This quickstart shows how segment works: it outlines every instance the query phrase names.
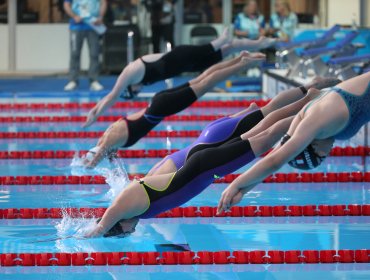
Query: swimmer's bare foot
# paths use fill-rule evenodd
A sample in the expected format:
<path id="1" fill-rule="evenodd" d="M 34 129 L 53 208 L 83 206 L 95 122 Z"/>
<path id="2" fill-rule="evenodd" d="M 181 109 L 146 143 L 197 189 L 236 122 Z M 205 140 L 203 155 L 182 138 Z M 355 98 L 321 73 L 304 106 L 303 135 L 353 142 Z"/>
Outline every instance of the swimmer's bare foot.
<path id="1" fill-rule="evenodd" d="M 211 43 L 216 51 L 217 50 L 221 48 L 221 47 L 230 43 L 232 39 L 230 38 L 229 29 L 227 26 L 223 31 L 221 35 L 217 38 L 211 42 Z"/>
<path id="2" fill-rule="evenodd" d="M 272 45 L 276 42 L 276 39 L 271 38 L 267 38 L 263 36 L 260 37 L 260 38 L 256 40 L 246 39 L 247 38 L 240 39 L 234 38 L 231 42 L 231 46 L 234 48 L 242 50 L 246 50 L 255 51 L 266 48 Z"/>
<path id="3" fill-rule="evenodd" d="M 334 78 L 328 78 L 317 76 L 311 81 L 311 82 L 304 86 L 308 89 L 311 88 L 315 88 L 320 90 L 326 88 L 332 87 L 342 82 L 340 79 Z"/>
<path id="4" fill-rule="evenodd" d="M 240 55 L 242 56 L 240 63 L 244 65 L 248 65 L 248 66 L 253 62 L 261 61 L 265 59 L 265 54 L 259 53 L 251 53 L 243 51 Z"/>
<path id="5" fill-rule="evenodd" d="M 223 40 L 224 44 L 230 43 L 230 42 L 232 39 L 230 32 L 230 28 L 229 27 L 225 27 L 223 31 L 222 32 L 221 36 L 219 38 Z"/>
<path id="6" fill-rule="evenodd" d="M 277 40 L 274 38 L 269 38 L 264 36 L 260 36 L 256 41 L 256 50 L 259 50 L 267 48 L 273 46 L 276 42 Z"/>

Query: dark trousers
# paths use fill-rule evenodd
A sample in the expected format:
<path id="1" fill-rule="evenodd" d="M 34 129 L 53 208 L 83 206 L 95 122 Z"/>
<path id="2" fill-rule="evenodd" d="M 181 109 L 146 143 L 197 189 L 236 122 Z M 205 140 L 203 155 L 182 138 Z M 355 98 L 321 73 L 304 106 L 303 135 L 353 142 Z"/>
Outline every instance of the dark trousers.
<path id="1" fill-rule="evenodd" d="M 152 36 L 153 52 L 156 53 L 161 53 L 160 46 L 161 41 L 162 37 L 165 42 L 170 42 L 172 46 L 172 49 L 175 45 L 174 44 L 174 24 L 167 24 L 163 25 L 152 25 Z"/>
<path id="2" fill-rule="evenodd" d="M 88 46 L 89 50 L 90 62 L 88 73 L 88 76 L 91 81 L 97 80 L 99 73 L 99 57 L 100 49 L 99 36 L 96 32 L 92 30 L 74 31 L 70 30 L 70 60 L 69 79 L 72 81 L 77 81 L 79 76 L 80 68 L 80 60 L 81 52 L 84 40 L 87 39 Z"/>

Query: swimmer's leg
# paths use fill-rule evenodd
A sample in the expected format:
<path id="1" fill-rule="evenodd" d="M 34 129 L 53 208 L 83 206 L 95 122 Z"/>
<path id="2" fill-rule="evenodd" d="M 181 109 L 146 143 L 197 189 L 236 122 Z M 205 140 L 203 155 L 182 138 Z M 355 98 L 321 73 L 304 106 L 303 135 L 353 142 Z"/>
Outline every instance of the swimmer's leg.
<path id="1" fill-rule="evenodd" d="M 279 141 L 288 130 L 295 116 L 291 116 L 286 118 L 278 120 L 272 125 L 266 129 L 255 135 L 251 136 L 246 133 L 240 136 L 244 140 L 248 140 L 255 155 L 257 157 L 268 151 L 270 149 Z"/>
<path id="2" fill-rule="evenodd" d="M 236 53 L 244 50 L 251 51 L 256 51 L 270 46 L 276 42 L 276 39 L 268 38 L 261 36 L 258 40 L 253 40 L 245 38 L 242 39 L 234 38 L 230 43 L 226 44 L 221 48 L 222 56 L 225 57 L 233 53 Z"/>
<path id="3" fill-rule="evenodd" d="M 228 77 L 238 72 L 248 66 L 250 63 L 264 59 L 264 55 L 260 53 L 242 53 L 238 58 L 232 59 L 232 62 L 230 66 L 220 69 L 218 69 L 206 76 L 200 81 L 196 80 L 197 81 L 190 82 L 191 86 L 198 98 L 205 94 L 205 93 L 211 89 L 218 83 L 222 81 Z"/>
<path id="4" fill-rule="evenodd" d="M 243 53 L 240 57 L 232 60 L 233 62 L 231 66 L 220 69 L 213 72 L 202 80 L 198 82 L 190 81 L 190 86 L 184 87 L 176 91 L 164 91 L 157 94 L 152 98 L 151 104 L 147 109 L 145 113 L 146 115 L 160 117 L 164 118 L 165 117 L 179 112 L 188 107 L 216 84 L 232 74 L 236 73 L 247 66 L 251 62 L 263 59 L 263 55 L 258 53 L 254 54 Z"/>
<path id="5" fill-rule="evenodd" d="M 169 174 L 145 178 L 143 181 L 148 185 L 158 189 L 166 189 L 161 198 L 152 202 L 150 208 L 140 217 L 147 218 L 152 217 L 159 213 L 183 204 L 200 193 L 213 182 L 216 175 L 221 177 L 236 170 L 252 161 L 255 157 L 248 141 L 244 141 L 239 137 L 229 141 L 221 146 L 214 148 L 210 148 L 196 152 L 190 158 L 180 170 L 175 173 L 173 177 Z"/>
<path id="6" fill-rule="evenodd" d="M 167 156 L 153 167 L 148 174 L 148 176 L 159 174 L 162 174 L 174 172 L 181 168 L 184 164 L 188 156 L 190 151 L 196 147 L 200 147 L 204 149 L 211 147 L 215 147 L 219 146 L 233 138 L 234 138 L 249 130 L 257 124 L 263 119 L 262 113 L 258 110 L 258 107 L 252 105 L 244 111 L 243 109 L 243 114 L 239 114 L 234 116 L 221 118 L 209 123 L 203 130 L 200 136 L 189 146 Z"/>
<path id="7" fill-rule="evenodd" d="M 258 134 L 266 130 L 277 122 L 281 120 L 289 117 L 294 116 L 309 102 L 319 95 L 321 92 L 315 89 L 310 89 L 308 94 L 303 98 L 297 101 L 287 105 L 279 109 L 275 110 L 271 110 L 269 104 L 262 108 L 261 111 L 265 118 L 249 131 L 243 134 L 244 139 L 248 139 L 253 136 Z"/>
<path id="8" fill-rule="evenodd" d="M 323 78 L 317 77 L 310 82 L 306 84 L 301 87 L 299 87 L 288 89 L 279 93 L 263 108 L 263 113 L 266 117 L 270 113 L 287 105 L 297 101 L 302 98 L 305 97 L 309 89 L 313 88 L 321 90 L 321 89 L 334 86 L 341 82 L 339 79 L 333 78 Z"/>
<path id="9" fill-rule="evenodd" d="M 210 67 L 202 73 L 197 77 L 189 81 L 190 84 L 195 84 L 201 81 L 206 77 L 217 71 L 231 66 L 235 64 L 236 63 L 240 62 L 240 61 L 242 57 L 240 54 L 238 57 L 224 61 L 225 62 L 220 62 Z"/>
<path id="10" fill-rule="evenodd" d="M 253 102 L 254 103 L 252 103 L 248 106 L 249 107 L 245 109 L 230 116 L 232 118 L 238 117 L 254 111 L 260 108 L 258 106 L 257 104 Z"/>
<path id="11" fill-rule="evenodd" d="M 163 189 L 170 183 L 169 187 L 173 193 L 173 190 L 179 191 L 186 187 L 186 199 L 181 198 L 181 201 L 175 202 L 179 205 L 187 201 L 199 193 L 215 179 L 214 174 L 221 177 L 235 171 L 252 161 L 255 157 L 260 155 L 270 149 L 281 137 L 289 127 L 293 117 L 279 121 L 270 128 L 252 139 L 247 139 L 240 137 L 236 137 L 217 147 L 208 148 L 199 150 L 196 145 L 193 149 L 183 167 L 177 171 L 175 175 L 171 174 L 166 174 L 144 178 L 145 183 L 157 189 Z M 263 145 L 257 145 L 263 141 Z"/>

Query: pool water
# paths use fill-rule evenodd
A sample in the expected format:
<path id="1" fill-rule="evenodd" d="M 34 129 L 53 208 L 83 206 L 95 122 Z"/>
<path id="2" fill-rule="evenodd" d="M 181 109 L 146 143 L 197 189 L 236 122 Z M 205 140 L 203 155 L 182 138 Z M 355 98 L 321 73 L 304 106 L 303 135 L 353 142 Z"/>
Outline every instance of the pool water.
<path id="1" fill-rule="evenodd" d="M 159 251 L 164 245 L 185 244 L 193 251 L 276 250 L 370 249 L 370 216 L 332 217 L 310 217 L 192 218 L 150 219 L 140 222 L 135 233 L 127 238 L 105 238 L 85 239 L 70 235 L 78 228 L 92 224 L 92 220 L 76 219 L 35 219 L 0 220 L 0 253 L 78 252 Z M 337 264 L 211 265 L 151 266 L 56 267 L 0 267 L 0 279 L 101 279 L 306 279 L 370 279 L 370 265 L 357 263 Z M 352 183 L 318 183 L 260 184 L 244 197 L 240 205 L 255 205 L 360 204 L 370 204 L 370 184 L 362 182 Z M 108 207 L 112 198 L 107 195 L 111 186 L 106 185 L 0 185 L 0 208 L 102 207 Z M 0 159 L 0 176 L 66 175 L 86 175 L 101 174 L 97 171 L 77 170 L 71 166 L 71 159 Z M 0 151 L 71 150 L 87 150 L 96 144 L 97 139 L 0 139 Z M 324 164 L 312 172 L 352 172 L 369 170 L 370 164 L 366 157 L 329 157 Z M 0 132 L 41 131 L 81 131 L 81 123 L 0 123 Z M 180 149 L 192 143 L 195 138 L 145 138 L 129 149 Z M 184 206 L 216 206 L 222 192 L 228 184 L 213 184 L 208 188 Z M 1 111 L 0 116 L 56 116 L 85 115 L 87 110 L 66 110 L 62 112 L 32 111 Z M 160 159 L 156 158 L 122 159 L 128 173 L 145 173 Z M 203 121 L 189 122 L 165 121 L 154 129 L 159 130 L 200 130 L 208 123 Z M 199 108 L 190 108 L 180 114 L 228 114 L 236 112 L 241 108 L 213 108 L 206 110 Z M 104 131 L 109 123 L 100 121 L 87 130 Z M 42 102 L 69 101 L 67 97 L 57 99 L 45 96 Z M 106 115 L 119 115 L 124 113 L 112 108 Z M 299 172 L 285 165 L 280 172 Z M 17 98 L 16 102 L 29 102 L 26 96 Z M 245 172 L 249 165 L 235 173 Z M 10 102 L 4 98 L 1 102 Z"/>

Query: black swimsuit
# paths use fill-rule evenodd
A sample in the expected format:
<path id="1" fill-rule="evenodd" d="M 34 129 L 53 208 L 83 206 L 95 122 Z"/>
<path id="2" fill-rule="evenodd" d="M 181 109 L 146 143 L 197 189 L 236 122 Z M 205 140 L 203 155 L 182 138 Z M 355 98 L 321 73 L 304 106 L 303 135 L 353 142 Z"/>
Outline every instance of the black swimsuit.
<path id="1" fill-rule="evenodd" d="M 184 72 L 200 72 L 221 61 L 222 59 L 222 54 L 221 50 L 215 51 L 211 43 L 206 45 L 196 46 L 184 45 L 176 47 L 171 51 L 165 54 L 159 59 L 153 62 L 147 62 L 140 58 L 145 66 L 145 72 L 144 77 L 141 83 L 147 85 L 163 80 L 177 76 Z"/>
<path id="2" fill-rule="evenodd" d="M 150 105 L 146 109 L 143 115 L 135 120 L 131 120 L 124 118 L 127 124 L 128 130 L 128 138 L 126 144 L 122 147 L 130 147 L 143 137 L 166 117 L 177 113 L 188 107 L 197 100 L 197 97 L 188 83 L 186 83 L 178 87 L 162 91 L 158 93 L 153 97 Z"/>

